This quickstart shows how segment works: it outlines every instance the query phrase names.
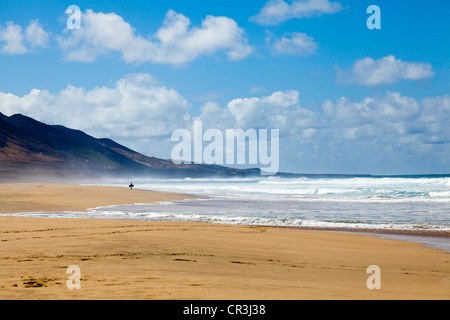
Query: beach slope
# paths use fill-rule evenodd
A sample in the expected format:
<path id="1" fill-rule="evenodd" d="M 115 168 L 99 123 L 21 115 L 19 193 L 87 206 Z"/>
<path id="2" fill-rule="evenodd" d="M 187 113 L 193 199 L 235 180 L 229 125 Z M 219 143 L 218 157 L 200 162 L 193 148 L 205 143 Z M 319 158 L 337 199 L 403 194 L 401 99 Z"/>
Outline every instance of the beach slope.
<path id="1" fill-rule="evenodd" d="M 118 187 L 73 185 L 67 184 L 26 184 L 0 184 L 0 213 L 46 212 L 75 211 L 85 211 L 91 208 L 114 205 L 121 205 L 139 203 L 152 203 L 188 199 L 193 197 L 188 195 L 159 192 Z"/>
<path id="2" fill-rule="evenodd" d="M 193 223 L 82 219 L 46 219 L 0 216 L 0 299 L 246 299 L 439 299 L 450 300 L 449 255 L 442 251 L 426 248 L 417 243 L 380 239 L 369 235 L 281 228 Z M 36 185 L 10 186 L 6 189 L 2 185 L 0 204 L 3 212 L 55 210 L 83 210 L 95 206 L 142 202 L 182 199 L 186 196 L 116 188 L 73 186 L 57 186 L 52 195 L 45 193 L 54 186 Z M 369 290 L 367 268 L 373 265 L 380 267 L 380 290 Z M 69 266 L 79 266 L 81 280 L 79 289 L 68 289 L 67 282 L 73 274 L 67 272 Z M 129 198 L 140 193 L 145 194 L 144 199 Z M 69 191 L 65 197 L 63 190 Z"/>

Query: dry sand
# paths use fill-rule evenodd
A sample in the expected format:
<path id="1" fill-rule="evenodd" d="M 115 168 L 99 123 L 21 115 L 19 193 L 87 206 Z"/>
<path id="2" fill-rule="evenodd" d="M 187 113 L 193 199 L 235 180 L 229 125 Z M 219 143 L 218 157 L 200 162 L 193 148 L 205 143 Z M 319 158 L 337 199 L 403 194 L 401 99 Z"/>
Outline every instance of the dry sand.
<path id="1" fill-rule="evenodd" d="M 442 251 L 426 248 L 417 243 L 380 239 L 369 235 L 279 228 L 207 224 L 83 219 L 46 219 L 0 216 L 0 299 L 265 299 L 450 299 L 450 278 L 449 255 Z M 186 198 L 186 196 L 116 188 L 46 185 L 0 185 L 0 212 L 82 210 L 96 206 Z M 381 272 L 381 290 L 369 290 L 365 284 L 369 276 L 366 272 L 370 265 L 379 265 Z M 67 288 L 67 267 L 77 265 L 81 271 L 81 288 L 72 290 Z"/>

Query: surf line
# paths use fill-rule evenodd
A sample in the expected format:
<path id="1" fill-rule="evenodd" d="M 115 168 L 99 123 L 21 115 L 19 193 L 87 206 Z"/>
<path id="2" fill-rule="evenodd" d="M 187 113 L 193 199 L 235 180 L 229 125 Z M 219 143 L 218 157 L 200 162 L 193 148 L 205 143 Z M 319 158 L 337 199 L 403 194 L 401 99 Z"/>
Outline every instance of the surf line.
<path id="1" fill-rule="evenodd" d="M 278 173 L 279 167 L 279 129 L 271 129 L 269 139 L 268 129 L 261 129 L 257 130 L 250 128 L 245 131 L 242 129 L 226 129 L 225 134 L 220 130 L 215 128 L 211 128 L 203 132 L 203 125 L 202 121 L 194 121 L 193 128 L 193 134 L 187 129 L 177 129 L 172 133 L 171 142 L 180 142 L 173 147 L 171 155 L 172 162 L 177 165 L 184 164 L 191 164 L 193 159 L 194 164 L 225 165 L 256 165 L 269 166 L 267 167 L 261 167 L 261 175 L 274 175 Z M 204 148 L 203 144 L 204 142 L 210 142 Z M 270 143 L 270 156 L 268 152 Z"/>

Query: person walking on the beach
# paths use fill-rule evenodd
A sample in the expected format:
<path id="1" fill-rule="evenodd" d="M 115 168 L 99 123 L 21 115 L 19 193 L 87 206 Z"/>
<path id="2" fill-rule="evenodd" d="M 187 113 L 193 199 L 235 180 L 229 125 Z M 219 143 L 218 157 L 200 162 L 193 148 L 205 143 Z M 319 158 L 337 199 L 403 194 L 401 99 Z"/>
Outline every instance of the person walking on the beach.
<path id="1" fill-rule="evenodd" d="M 133 186 L 133 182 L 131 182 L 130 186 L 129 184 L 130 190 L 133 190 L 134 184 Z"/>

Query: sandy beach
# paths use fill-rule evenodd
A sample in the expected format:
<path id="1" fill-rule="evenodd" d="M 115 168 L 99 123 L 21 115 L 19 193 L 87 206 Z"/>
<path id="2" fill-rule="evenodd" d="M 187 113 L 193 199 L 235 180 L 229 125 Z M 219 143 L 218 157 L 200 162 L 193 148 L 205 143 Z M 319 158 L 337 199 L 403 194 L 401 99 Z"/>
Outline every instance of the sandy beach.
<path id="1" fill-rule="evenodd" d="M 231 299 L 288 299 L 450 299 L 450 274 L 449 255 L 443 251 L 427 248 L 418 243 L 381 239 L 370 235 L 282 228 L 175 222 L 155 222 L 120 220 L 24 218 L 0 215 L 0 299 Z M 0 213 L 68 211 L 111 205 L 154 202 L 184 199 L 190 196 L 121 188 L 68 185 L 21 184 L 10 185 L 2 184 L 0 188 Z M 368 277 L 367 268 L 373 265 L 380 267 L 381 290 L 368 290 L 366 283 Z M 69 290 L 67 267 L 77 265 L 81 273 L 80 289 Z"/>
<path id="2" fill-rule="evenodd" d="M 0 213 L 37 212 L 72 211 L 85 211 L 91 208 L 113 205 L 120 205 L 138 203 L 151 203 L 192 198 L 191 196 L 180 194 L 170 194 L 159 192 L 151 192 L 143 190 L 115 187 L 104 187 L 77 185 L 53 184 L 44 183 L 40 184 L 25 184 L 0 184 Z"/>

